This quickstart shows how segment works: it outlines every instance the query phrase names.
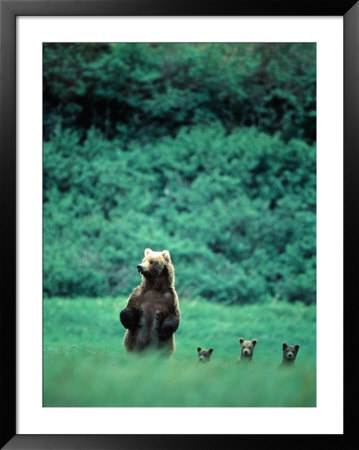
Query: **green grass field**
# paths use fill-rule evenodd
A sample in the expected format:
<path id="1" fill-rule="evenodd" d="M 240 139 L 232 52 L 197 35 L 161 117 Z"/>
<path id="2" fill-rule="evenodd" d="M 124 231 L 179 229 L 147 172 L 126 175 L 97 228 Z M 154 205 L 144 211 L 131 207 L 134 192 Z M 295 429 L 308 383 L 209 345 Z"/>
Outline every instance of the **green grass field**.
<path id="1" fill-rule="evenodd" d="M 43 312 L 43 405 L 49 407 L 262 407 L 316 407 L 316 306 L 306 306 L 302 303 L 290 304 L 278 302 L 240 306 L 228 306 L 201 300 L 181 301 L 181 324 L 176 333 L 176 350 L 169 360 L 152 353 L 144 355 L 132 355 L 125 352 L 122 342 L 125 330 L 118 319 L 119 312 L 126 305 L 126 298 L 115 299 L 111 298 L 95 299 L 82 298 L 70 299 L 53 298 L 44 301 Z M 284 340 L 290 345 L 301 344 L 294 369 L 279 369 L 282 356 L 281 344 Z M 241 364 L 236 362 L 240 349 L 238 337 L 246 339 L 258 339 L 252 364 Z M 208 364 L 197 363 L 197 346 L 204 348 L 214 347 L 212 359 Z"/>

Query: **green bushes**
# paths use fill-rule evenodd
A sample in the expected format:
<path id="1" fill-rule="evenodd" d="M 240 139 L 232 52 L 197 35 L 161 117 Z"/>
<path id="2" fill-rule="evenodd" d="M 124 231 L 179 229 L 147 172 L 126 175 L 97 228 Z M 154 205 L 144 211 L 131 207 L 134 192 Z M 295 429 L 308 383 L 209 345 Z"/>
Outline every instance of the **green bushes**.
<path id="1" fill-rule="evenodd" d="M 92 125 L 100 130 L 110 139 L 120 136 L 127 140 L 137 139 L 144 143 L 160 136 L 174 135 L 184 126 L 192 126 L 199 123 L 210 124 L 214 121 L 219 120 L 229 134 L 236 127 L 254 126 L 271 134 L 279 132 L 285 141 L 295 136 L 313 144 L 316 134 L 316 86 L 315 45 L 306 43 L 265 43 L 230 44 L 208 43 L 191 44 L 151 43 L 125 44 L 49 44 L 44 44 L 44 136 L 47 141 L 59 122 L 64 127 L 80 130 L 82 137 Z"/>
<path id="2" fill-rule="evenodd" d="M 296 139 L 284 142 L 278 137 L 259 132 L 256 128 L 234 128 L 229 135 L 220 122 L 181 128 L 175 137 L 166 136 L 144 143 L 134 139 L 125 143 L 121 138 L 109 141 L 97 130 L 91 128 L 84 138 L 78 132 L 57 128 L 49 141 L 44 143 L 44 291 L 47 296 L 78 296 L 127 295 L 141 281 L 135 269 L 146 247 L 170 250 L 175 267 L 178 293 L 183 297 L 201 296 L 210 300 L 232 303 L 265 301 L 269 296 L 291 301 L 299 300 L 309 304 L 315 302 L 315 188 L 316 158 L 315 147 Z"/>
<path id="3" fill-rule="evenodd" d="M 135 269 L 146 247 L 170 250 L 176 270 L 177 288 L 181 297 L 200 296 L 213 301 L 233 303 L 263 302 L 270 298 L 315 303 L 316 154 L 315 149 L 316 76 L 315 45 L 295 43 L 261 44 L 223 44 L 209 43 L 187 44 L 146 43 L 130 44 L 51 44 L 44 44 L 44 156 L 43 160 L 44 296 L 109 296 L 126 295 L 141 281 Z"/>

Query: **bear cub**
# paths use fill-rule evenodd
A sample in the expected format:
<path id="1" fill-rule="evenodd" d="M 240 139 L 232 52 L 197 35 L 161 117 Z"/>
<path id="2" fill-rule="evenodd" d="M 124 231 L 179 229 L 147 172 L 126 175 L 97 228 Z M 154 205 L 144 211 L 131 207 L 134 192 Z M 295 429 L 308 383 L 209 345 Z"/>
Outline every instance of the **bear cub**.
<path id="1" fill-rule="evenodd" d="M 127 302 L 127 306 L 120 312 L 120 319 L 122 324 L 127 330 L 124 337 L 124 346 L 128 352 L 141 352 L 150 348 L 161 349 L 170 356 L 174 350 L 175 346 L 174 334 L 180 324 L 180 314 L 178 298 L 174 285 L 174 269 L 168 249 L 157 253 L 147 248 L 141 263 L 136 266 L 142 277 L 142 283 L 134 289 Z"/>
<path id="2" fill-rule="evenodd" d="M 280 365 L 283 366 L 293 365 L 300 347 L 298 344 L 294 346 L 290 346 L 283 342 L 282 346 L 283 352 L 283 356 L 282 361 Z"/>
<path id="3" fill-rule="evenodd" d="M 254 349 L 254 348 L 257 343 L 257 339 L 249 340 L 244 340 L 243 338 L 239 338 L 240 345 L 241 349 L 241 352 L 239 357 L 237 361 L 251 361 L 253 357 Z"/>
<path id="4" fill-rule="evenodd" d="M 198 361 L 202 363 L 207 362 L 209 362 L 214 349 L 212 348 L 208 349 L 210 350 L 202 349 L 201 347 L 197 347 L 198 357 Z"/>

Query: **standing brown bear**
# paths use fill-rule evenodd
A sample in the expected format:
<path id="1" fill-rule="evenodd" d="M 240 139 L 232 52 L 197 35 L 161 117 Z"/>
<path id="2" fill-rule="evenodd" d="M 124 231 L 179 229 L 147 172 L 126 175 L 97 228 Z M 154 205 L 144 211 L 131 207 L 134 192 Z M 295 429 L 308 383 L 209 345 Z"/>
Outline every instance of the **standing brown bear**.
<path id="1" fill-rule="evenodd" d="M 142 283 L 134 289 L 128 300 L 126 308 L 121 311 L 120 318 L 123 325 L 127 329 L 124 339 L 124 346 L 128 352 L 140 352 L 150 348 L 162 349 L 170 356 L 174 350 L 175 346 L 174 334 L 180 324 L 180 313 L 178 299 L 174 284 L 174 268 L 171 261 L 169 252 L 165 250 L 161 252 L 155 252 L 148 248 L 142 261 L 137 267 L 138 271 L 142 274 Z"/>

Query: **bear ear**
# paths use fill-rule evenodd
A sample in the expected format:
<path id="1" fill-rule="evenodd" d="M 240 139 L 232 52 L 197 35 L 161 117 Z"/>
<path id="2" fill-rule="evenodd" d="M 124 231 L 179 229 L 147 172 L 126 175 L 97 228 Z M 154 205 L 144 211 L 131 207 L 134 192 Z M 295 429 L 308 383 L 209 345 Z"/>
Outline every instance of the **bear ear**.
<path id="1" fill-rule="evenodd" d="M 210 348 L 209 351 L 210 354 L 212 354 L 214 349 L 212 348 Z"/>
<path id="2" fill-rule="evenodd" d="M 201 351 L 201 347 L 197 347 L 197 351 L 200 352 Z"/>
<path id="3" fill-rule="evenodd" d="M 145 255 L 146 256 L 147 256 L 152 253 L 152 250 L 150 248 L 146 248 L 144 253 Z"/>
<path id="4" fill-rule="evenodd" d="M 287 345 L 284 341 L 282 345 L 283 349 L 286 349 L 287 347 Z"/>
<path id="5" fill-rule="evenodd" d="M 167 261 L 170 261 L 170 254 L 168 250 L 164 250 L 163 249 L 162 254 Z"/>
<path id="6" fill-rule="evenodd" d="M 254 347 L 257 343 L 258 342 L 257 339 L 253 339 L 252 342 L 252 343 Z"/>
<path id="7" fill-rule="evenodd" d="M 296 346 L 295 344 L 295 348 L 297 352 L 298 351 L 300 347 L 301 346 L 297 344 Z"/>
<path id="8" fill-rule="evenodd" d="M 240 337 L 239 340 L 239 341 L 241 345 L 244 341 L 244 339 Z"/>

